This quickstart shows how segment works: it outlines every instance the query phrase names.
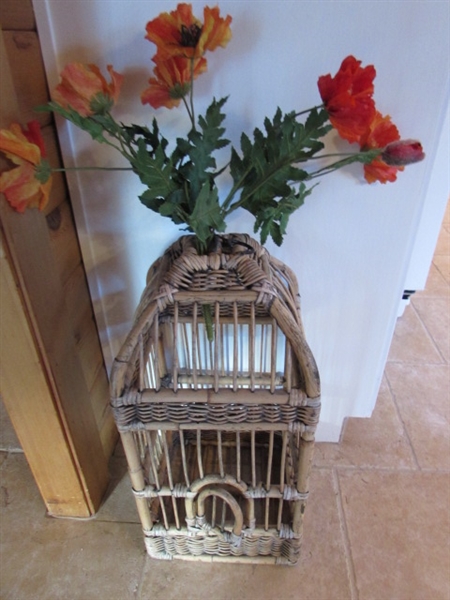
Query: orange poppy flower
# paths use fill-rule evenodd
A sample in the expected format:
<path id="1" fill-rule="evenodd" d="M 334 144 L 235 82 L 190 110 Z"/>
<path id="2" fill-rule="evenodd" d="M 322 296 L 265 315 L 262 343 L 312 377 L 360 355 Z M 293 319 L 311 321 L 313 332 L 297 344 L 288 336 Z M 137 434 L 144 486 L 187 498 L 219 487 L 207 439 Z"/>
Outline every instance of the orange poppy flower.
<path id="1" fill-rule="evenodd" d="M 206 6 L 204 10 L 204 21 L 203 25 L 192 13 L 192 5 L 184 3 L 180 3 L 175 11 L 168 13 L 162 13 L 155 19 L 149 22 L 146 27 L 147 34 L 146 38 L 156 44 L 159 56 L 183 56 L 187 58 L 201 58 L 208 51 L 214 51 L 218 46 L 225 47 L 231 38 L 230 24 L 232 20 L 231 15 L 221 19 L 219 8 L 215 7 L 211 8 Z"/>
<path id="2" fill-rule="evenodd" d="M 27 207 L 37 207 L 41 210 L 47 205 L 52 183 L 50 175 L 44 183 L 36 178 L 36 168 L 40 166 L 45 155 L 45 150 L 38 121 L 33 121 L 28 124 L 28 129 L 23 129 L 20 125 L 13 123 L 8 130 L 0 130 L 0 151 L 17 166 L 5 172 L 0 175 L 0 192 L 4 193 L 7 201 L 17 212 L 23 213 Z"/>
<path id="3" fill-rule="evenodd" d="M 392 122 L 390 116 L 383 116 L 377 111 L 369 127 L 361 139 L 360 143 L 362 150 L 366 150 L 378 148 L 382 149 L 394 142 L 400 140 L 400 136 L 397 128 Z M 396 181 L 397 171 L 402 171 L 405 167 L 390 165 L 382 160 L 382 155 L 368 164 L 364 165 L 364 175 L 367 182 L 372 183 L 376 181 L 383 183 Z"/>
<path id="4" fill-rule="evenodd" d="M 191 85 L 191 60 L 181 56 L 170 57 L 165 60 L 153 59 L 156 64 L 154 71 L 155 77 L 150 78 L 149 82 L 149 86 L 141 95 L 141 100 L 143 104 L 149 104 L 155 109 L 163 106 L 169 109 L 179 105 L 182 98 L 189 92 Z M 207 61 L 203 58 L 194 60 L 193 76 L 195 78 L 207 69 Z"/>
<path id="5" fill-rule="evenodd" d="M 351 143 L 358 142 L 370 124 L 375 114 L 375 105 L 372 97 L 374 89 L 373 81 L 377 72 L 372 65 L 362 68 L 360 62 L 350 55 L 344 59 L 334 78 L 329 74 L 320 77 L 318 81 L 319 92 L 329 115 L 331 124 L 336 128 L 340 136 Z"/>
<path id="6" fill-rule="evenodd" d="M 117 100 L 122 82 L 123 76 L 114 71 L 111 65 L 106 66 L 111 78 L 111 83 L 107 82 L 96 65 L 92 64 L 85 65 L 76 62 L 66 65 L 61 74 L 61 83 L 54 89 L 53 100 L 65 108 L 73 109 L 82 116 L 86 117 L 109 110 Z"/>

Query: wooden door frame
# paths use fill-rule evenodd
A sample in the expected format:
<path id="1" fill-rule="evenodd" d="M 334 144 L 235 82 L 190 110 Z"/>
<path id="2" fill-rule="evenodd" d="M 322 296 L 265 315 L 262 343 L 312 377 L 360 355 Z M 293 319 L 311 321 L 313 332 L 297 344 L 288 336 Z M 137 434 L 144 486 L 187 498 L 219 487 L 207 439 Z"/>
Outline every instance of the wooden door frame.
<path id="1" fill-rule="evenodd" d="M 94 374 L 89 373 L 89 359 L 80 354 L 78 339 L 80 335 L 76 308 L 68 305 L 68 286 L 62 276 L 61 255 L 52 240 L 52 217 L 33 208 L 19 215 L 0 197 L 0 266 L 1 270 L 0 323 L 0 389 L 3 401 L 49 513 L 53 516 L 88 517 L 98 510 L 109 482 L 108 461 L 117 438 L 113 420 L 108 408 L 108 380 L 102 359 Z M 10 64 L 2 35 L 0 42 L 0 71 L 2 75 L 0 109 L 0 126 L 5 129 L 12 121 L 23 122 L 23 97 L 18 101 L 13 75 L 14 65 Z M 95 348 L 97 365 L 101 353 L 95 322 L 91 316 L 89 342 Z M 89 300 L 86 282 L 78 278 L 76 292 Z M 15 0 L 14 7 L 22 5 L 28 10 L 30 6 L 26 0 Z M 61 207 L 55 213 L 61 218 Z"/>

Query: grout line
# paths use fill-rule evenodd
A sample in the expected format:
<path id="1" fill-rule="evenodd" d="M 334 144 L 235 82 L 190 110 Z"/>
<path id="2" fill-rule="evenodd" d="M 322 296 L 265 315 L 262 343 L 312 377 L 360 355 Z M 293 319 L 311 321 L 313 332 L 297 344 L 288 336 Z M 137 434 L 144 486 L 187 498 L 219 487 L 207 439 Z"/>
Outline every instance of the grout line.
<path id="1" fill-rule="evenodd" d="M 433 262 L 433 263 L 437 270 L 440 274 L 444 280 L 449 286 L 450 284 L 450 283 L 447 278 L 444 272 L 439 268 L 438 264 L 437 264 Z M 445 255 L 439 255 L 442 256 L 447 256 Z"/>
<path id="2" fill-rule="evenodd" d="M 339 478 L 336 470 L 331 468 L 333 487 L 335 492 L 338 514 L 343 541 L 344 549 L 344 553 L 347 570 L 348 579 L 350 587 L 350 592 L 351 600 L 359 600 L 359 594 L 356 580 L 356 576 L 347 524 L 343 507 L 342 494 L 339 482 Z"/>
<path id="3" fill-rule="evenodd" d="M 143 591 L 144 579 L 147 572 L 149 568 L 150 560 L 146 551 L 145 555 L 144 562 L 137 587 L 135 591 L 135 599 L 138 600 L 144 600 Z"/>
<path id="4" fill-rule="evenodd" d="M 411 305 L 411 306 L 420 322 L 423 327 L 428 335 L 434 347 L 438 353 L 442 360 L 443 364 L 448 364 L 446 359 L 443 355 L 438 346 L 432 334 L 429 330 L 426 324 L 423 320 L 413 301 L 412 300 Z"/>
<path id="5" fill-rule="evenodd" d="M 402 416 L 396 396 L 395 392 L 394 392 L 390 381 L 387 373 L 385 370 L 385 376 L 386 380 L 393 402 L 396 411 L 399 419 L 402 425 L 405 437 L 410 447 L 414 461 L 415 461 L 417 469 L 422 470 L 420 465 L 411 439 L 406 425 Z"/>
<path id="6" fill-rule="evenodd" d="M 329 465 L 314 465 L 314 470 L 319 471 L 328 471 L 331 469 L 336 470 L 336 472 L 343 471 L 355 472 L 360 471 L 367 471 L 385 473 L 394 473 L 396 472 L 404 474 L 416 474 L 418 470 L 425 473 L 440 475 L 450 474 L 450 465 L 448 469 L 444 468 L 418 467 L 420 468 L 412 467 L 388 467 L 362 464 L 358 465 L 342 464 L 333 466 Z"/>

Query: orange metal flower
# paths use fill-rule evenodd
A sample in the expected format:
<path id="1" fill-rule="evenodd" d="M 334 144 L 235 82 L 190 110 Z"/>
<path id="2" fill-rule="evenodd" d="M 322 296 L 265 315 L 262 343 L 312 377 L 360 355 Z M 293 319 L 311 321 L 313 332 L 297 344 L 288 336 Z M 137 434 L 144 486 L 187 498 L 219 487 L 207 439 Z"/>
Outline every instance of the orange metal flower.
<path id="1" fill-rule="evenodd" d="M 361 62 L 350 55 L 344 59 L 334 78 L 330 74 L 319 77 L 318 84 L 320 95 L 329 114 L 330 122 L 337 130 L 340 136 L 351 143 L 358 142 L 367 129 L 375 115 L 375 105 L 372 97 L 374 89 L 373 81 L 376 74 L 375 68 L 371 65 L 361 68 Z"/>
<path id="2" fill-rule="evenodd" d="M 23 129 L 20 125 L 13 123 L 8 130 L 0 130 L 0 151 L 17 166 L 10 170 L 0 174 L 0 192 L 4 193 L 7 201 L 17 212 L 23 213 L 27 207 L 37 207 L 41 210 L 47 205 L 52 183 L 50 175 L 45 182 L 39 181 L 36 176 L 36 169 L 41 163 L 45 155 L 45 149 L 38 121 L 33 121 L 28 124 L 28 129 Z"/>
<path id="3" fill-rule="evenodd" d="M 61 74 L 61 83 L 54 89 L 53 99 L 63 107 L 73 109 L 82 116 L 86 117 L 109 110 L 117 100 L 122 82 L 123 76 L 113 70 L 112 66 L 108 64 L 107 69 L 111 77 L 111 83 L 107 82 L 97 66 L 93 64 L 86 65 L 76 62 L 66 65 Z"/>
<path id="4" fill-rule="evenodd" d="M 220 12 L 218 7 L 211 8 L 206 6 L 204 10 L 204 20 L 203 24 L 193 15 L 191 4 L 179 3 L 175 11 L 168 13 L 162 13 L 155 19 L 149 22 L 146 27 L 147 34 L 145 38 L 155 43 L 158 49 L 157 54 L 161 56 L 183 56 L 187 58 L 201 58 L 208 51 L 214 51 L 218 46 L 225 47 L 232 36 L 230 26 L 232 19 L 229 15 L 224 18 L 220 17 Z"/>
<path id="5" fill-rule="evenodd" d="M 150 78 L 149 82 L 149 86 L 141 95 L 141 100 L 143 104 L 149 104 L 155 109 L 163 106 L 169 109 L 179 105 L 182 98 L 189 92 L 191 85 L 191 67 L 192 61 L 182 56 L 175 56 L 162 60 L 157 58 L 153 59 L 156 65 L 154 72 L 155 77 Z M 193 75 L 194 79 L 207 70 L 207 64 L 206 59 L 202 58 L 193 60 Z"/>
<path id="6" fill-rule="evenodd" d="M 392 122 L 390 116 L 383 116 L 377 111 L 370 125 L 365 133 L 361 138 L 360 143 L 362 149 L 365 150 L 378 148 L 382 149 L 394 142 L 400 140 L 400 136 L 397 128 Z M 395 181 L 399 170 L 402 171 L 405 167 L 389 165 L 383 161 L 381 156 L 374 160 L 369 164 L 364 165 L 364 172 L 365 178 L 368 183 L 372 183 L 376 181 L 383 183 Z"/>

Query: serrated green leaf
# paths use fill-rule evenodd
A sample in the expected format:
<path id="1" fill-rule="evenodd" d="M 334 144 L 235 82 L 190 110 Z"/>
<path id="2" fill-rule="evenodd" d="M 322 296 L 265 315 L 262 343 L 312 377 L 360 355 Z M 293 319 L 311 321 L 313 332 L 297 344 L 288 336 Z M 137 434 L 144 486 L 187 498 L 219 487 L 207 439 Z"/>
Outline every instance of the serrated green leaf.
<path id="1" fill-rule="evenodd" d="M 209 182 L 205 182 L 202 187 L 200 192 L 196 199 L 194 208 L 188 220 L 188 224 L 191 230 L 195 233 L 201 243 L 205 248 L 214 231 L 225 231 L 225 223 L 223 213 L 219 204 L 218 197 L 218 191 L 215 186 L 211 189 Z"/>

